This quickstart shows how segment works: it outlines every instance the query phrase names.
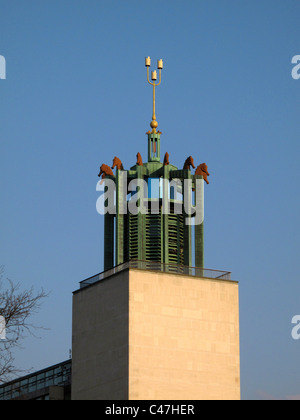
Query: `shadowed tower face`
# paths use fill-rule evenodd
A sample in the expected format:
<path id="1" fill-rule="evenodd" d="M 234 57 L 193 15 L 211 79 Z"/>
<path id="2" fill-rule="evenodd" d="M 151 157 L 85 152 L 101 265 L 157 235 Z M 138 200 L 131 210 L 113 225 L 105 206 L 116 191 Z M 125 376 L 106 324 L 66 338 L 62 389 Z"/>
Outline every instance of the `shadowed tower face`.
<path id="1" fill-rule="evenodd" d="M 150 125 L 151 129 L 146 133 L 148 141 L 148 161 L 144 162 L 138 151 L 136 164 L 129 169 L 125 170 L 119 157 L 114 157 L 112 168 L 116 168 L 115 174 L 111 174 L 108 169 L 104 176 L 115 181 L 116 206 L 114 214 L 105 213 L 104 258 L 104 270 L 108 270 L 118 265 L 131 260 L 160 263 L 168 265 L 195 267 L 200 269 L 204 267 L 204 178 L 208 184 L 207 177 L 208 173 L 201 172 L 200 167 L 206 164 L 201 164 L 193 175 L 192 171 L 195 167 L 193 157 L 186 158 L 181 169 L 170 163 L 170 157 L 167 151 L 162 158 L 161 151 L 161 133 L 158 129 L 155 107 L 156 88 L 161 84 L 162 78 L 163 61 L 159 59 L 157 63 L 158 77 L 156 69 L 150 73 L 151 58 L 147 56 L 145 63 L 147 70 L 147 81 L 153 88 L 153 113 Z M 132 213 L 130 203 L 136 200 L 140 207 L 136 212 Z M 136 192 L 132 190 L 132 185 L 137 185 Z M 102 168 L 109 165 L 101 165 Z"/>

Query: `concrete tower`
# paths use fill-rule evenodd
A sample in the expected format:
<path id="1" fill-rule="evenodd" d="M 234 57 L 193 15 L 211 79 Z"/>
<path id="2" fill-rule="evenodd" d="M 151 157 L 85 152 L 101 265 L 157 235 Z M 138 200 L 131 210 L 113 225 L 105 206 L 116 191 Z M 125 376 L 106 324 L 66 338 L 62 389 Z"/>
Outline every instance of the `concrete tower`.
<path id="1" fill-rule="evenodd" d="M 112 169 L 107 165 L 102 165 L 99 175 L 104 179 L 107 198 L 104 202 L 107 210 L 104 217 L 104 272 L 83 281 L 73 296 L 73 337 L 72 398 L 78 399 L 240 399 L 238 283 L 231 280 L 229 272 L 204 269 L 204 182 L 209 183 L 207 179 L 208 173 L 206 164 L 199 165 L 193 174 L 190 167 L 195 168 L 193 158 L 188 156 L 181 170 L 170 163 L 168 153 L 161 159 L 161 136 L 155 114 L 155 89 L 161 82 L 162 60 L 158 60 L 159 82 L 155 70 L 149 78 L 150 57 L 146 57 L 147 81 L 153 86 L 153 113 L 150 125 L 152 130 L 148 132 L 148 161 L 144 163 L 139 152 L 135 165 L 126 171 L 120 159 L 115 156 Z M 109 187 L 113 185 L 113 200 L 109 199 Z"/>

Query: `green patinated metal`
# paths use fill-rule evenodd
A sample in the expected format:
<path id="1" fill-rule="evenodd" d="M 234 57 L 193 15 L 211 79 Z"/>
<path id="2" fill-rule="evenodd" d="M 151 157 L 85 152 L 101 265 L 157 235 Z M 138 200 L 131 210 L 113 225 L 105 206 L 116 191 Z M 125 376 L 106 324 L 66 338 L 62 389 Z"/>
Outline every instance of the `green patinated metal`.
<path id="1" fill-rule="evenodd" d="M 104 239 L 105 243 L 104 250 L 104 271 L 111 269 L 114 265 L 114 216 L 107 213 L 104 217 Z"/>
<path id="2" fill-rule="evenodd" d="M 148 134 L 148 162 L 156 162 L 160 163 L 160 134 L 158 133 L 150 133 L 152 134 Z"/>
<path id="3" fill-rule="evenodd" d="M 195 227 L 195 266 L 198 267 L 204 267 L 204 221 L 200 224 L 196 224 Z M 201 198 L 202 200 L 202 210 L 204 216 L 204 191 L 203 189 L 203 194 Z M 202 176 L 195 175 L 195 181 L 198 177 L 198 179 L 203 179 Z"/>
<path id="4" fill-rule="evenodd" d="M 104 269 L 107 270 L 132 259 L 179 265 L 192 266 L 193 252 L 195 256 L 195 267 L 204 268 L 204 222 L 192 229 L 191 225 L 186 224 L 186 217 L 189 217 L 182 202 L 182 214 L 176 214 L 175 206 L 183 200 L 177 196 L 182 194 L 187 196 L 187 204 L 192 205 L 192 189 L 184 191 L 184 179 L 191 179 L 191 187 L 195 188 L 195 178 L 202 179 L 202 176 L 194 176 L 189 169 L 178 169 L 175 165 L 161 163 L 160 150 L 160 133 L 150 133 L 148 137 L 148 161 L 141 166 L 137 164 L 126 171 L 117 169 L 115 177 L 116 189 L 116 215 L 105 214 L 105 224 Z M 145 193 L 141 182 L 139 196 L 143 198 L 143 203 L 145 211 L 134 214 L 128 211 L 128 201 L 124 203 L 130 181 L 139 179 L 147 181 L 149 187 L 150 179 L 167 180 L 168 182 L 161 181 L 159 196 L 150 196 Z M 180 179 L 183 187 L 181 191 L 174 191 L 171 197 L 169 182 L 176 180 Z M 192 249 L 192 231 L 195 235 L 195 250 Z"/>

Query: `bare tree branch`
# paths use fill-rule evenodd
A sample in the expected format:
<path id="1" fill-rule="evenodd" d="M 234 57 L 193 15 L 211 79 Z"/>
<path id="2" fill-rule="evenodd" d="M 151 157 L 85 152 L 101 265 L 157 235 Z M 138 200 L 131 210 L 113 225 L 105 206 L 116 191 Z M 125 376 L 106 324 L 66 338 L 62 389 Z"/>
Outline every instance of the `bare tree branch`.
<path id="1" fill-rule="evenodd" d="M 46 329 L 43 327 L 35 325 L 29 321 L 33 314 L 37 313 L 40 308 L 43 301 L 48 295 L 42 288 L 39 292 L 35 292 L 33 287 L 27 290 L 22 291 L 19 283 L 14 284 L 11 280 L 7 279 L 5 285 L 3 279 L 4 268 L 0 266 L 0 315 L 5 319 L 6 340 L 0 340 L 0 383 L 6 382 L 11 376 L 22 372 L 14 366 L 14 360 L 13 351 L 16 347 L 20 347 L 23 339 L 29 334 L 35 336 L 34 332 L 39 329 Z"/>

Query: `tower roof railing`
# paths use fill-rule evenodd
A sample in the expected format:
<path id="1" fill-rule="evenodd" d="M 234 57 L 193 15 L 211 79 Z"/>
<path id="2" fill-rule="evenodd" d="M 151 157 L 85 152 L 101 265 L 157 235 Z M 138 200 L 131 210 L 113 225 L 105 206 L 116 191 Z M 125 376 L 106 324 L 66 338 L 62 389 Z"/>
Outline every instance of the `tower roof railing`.
<path id="1" fill-rule="evenodd" d="M 222 280 L 231 281 L 231 272 L 212 269 L 185 266 L 181 265 L 151 261 L 133 260 L 129 261 L 121 264 L 84 280 L 80 282 L 80 289 L 84 288 L 103 280 L 117 273 L 125 270 L 130 268 L 135 269 L 149 271 L 156 271 L 171 274 L 176 274 L 180 275 L 197 277 L 202 278 L 206 278 L 218 280 Z"/>

